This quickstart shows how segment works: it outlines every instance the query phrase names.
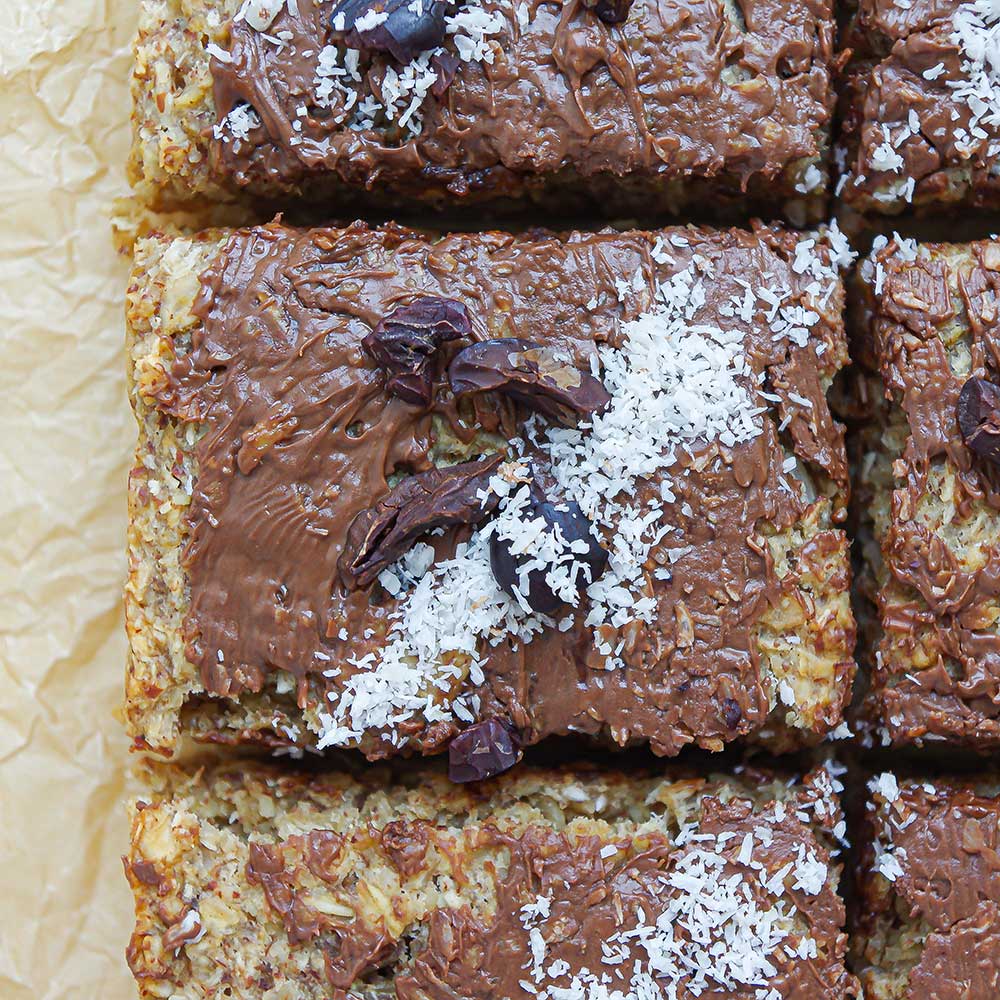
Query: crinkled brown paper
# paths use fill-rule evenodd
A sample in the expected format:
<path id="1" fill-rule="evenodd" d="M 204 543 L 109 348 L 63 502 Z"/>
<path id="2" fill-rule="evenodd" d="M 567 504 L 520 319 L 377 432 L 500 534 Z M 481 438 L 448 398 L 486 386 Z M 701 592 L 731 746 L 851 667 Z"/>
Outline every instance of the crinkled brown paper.
<path id="1" fill-rule="evenodd" d="M 114 198 L 125 193 L 124 162 L 127 151 L 129 51 L 138 11 L 137 0 L 4 0 L 0 5 L 0 639 L 0 999 L 5 1000 L 126 1000 L 136 995 L 122 955 L 131 926 L 131 902 L 118 859 L 125 847 L 124 782 L 127 743 L 112 713 L 121 701 L 124 655 L 121 594 L 124 572 L 125 484 L 135 433 L 124 388 L 123 305 L 128 262 L 115 252 L 109 223 Z"/>

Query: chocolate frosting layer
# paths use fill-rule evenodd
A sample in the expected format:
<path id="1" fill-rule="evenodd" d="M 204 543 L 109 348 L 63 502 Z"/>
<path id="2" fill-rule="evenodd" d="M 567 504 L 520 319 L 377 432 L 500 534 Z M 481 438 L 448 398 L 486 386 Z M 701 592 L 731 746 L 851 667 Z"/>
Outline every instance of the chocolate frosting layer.
<path id="1" fill-rule="evenodd" d="M 291 837 L 282 844 L 251 844 L 247 876 L 252 884 L 263 882 L 268 906 L 283 920 L 291 948 L 301 947 L 314 938 L 323 942 L 326 973 L 337 1000 L 355 996 L 359 984 L 381 974 L 389 980 L 382 988 L 400 1000 L 494 1000 L 568 988 L 573 980 L 603 979 L 625 996 L 637 966 L 654 969 L 647 988 L 678 988 L 677 997 L 711 996 L 720 1000 L 754 1000 L 764 994 L 787 1000 L 841 1000 L 854 995 L 853 979 L 844 967 L 844 906 L 837 893 L 836 870 L 804 811 L 816 803 L 805 795 L 780 807 L 756 808 L 746 799 L 702 798 L 699 818 L 683 847 L 661 829 L 609 840 L 533 824 L 515 833 L 488 824 L 458 835 L 421 820 L 368 830 L 406 881 L 435 871 L 422 858 L 429 841 L 440 858 L 450 859 L 450 878 L 463 878 L 455 859 L 470 856 L 497 858 L 491 869 L 496 912 L 466 905 L 429 910 L 419 928 L 403 927 L 399 939 L 360 918 L 348 926 L 309 907 L 299 886 L 300 858 L 307 856 L 312 838 L 334 835 L 319 831 Z M 723 894 L 737 893 L 730 906 L 764 914 L 780 907 L 784 941 L 765 955 L 774 972 L 727 983 L 729 962 L 741 952 L 735 918 L 724 907 L 703 922 L 685 906 L 672 926 L 678 954 L 663 953 L 659 973 L 638 937 L 616 938 L 640 927 L 650 930 L 678 897 L 713 896 L 724 883 Z M 697 856 L 707 853 L 721 858 L 712 887 L 700 885 Z M 819 880 L 808 885 L 799 875 L 810 865 L 818 866 Z M 700 959 L 712 957 L 701 985 L 695 987 Z M 691 941 L 691 926 L 710 936 Z M 690 882 L 685 880 L 686 862 L 694 860 Z"/>
<path id="2" fill-rule="evenodd" d="M 897 860 L 900 871 L 891 883 L 891 896 L 883 896 L 876 909 L 894 907 L 916 925 L 926 924 L 929 929 L 917 962 L 908 975 L 907 1000 L 931 996 L 945 1000 L 969 1000 L 994 996 L 1000 982 L 1000 922 L 998 918 L 1000 893 L 1000 800 L 971 786 L 937 782 L 933 784 L 908 781 L 900 786 L 897 799 L 881 803 L 872 816 L 874 836 Z M 870 850 L 862 862 L 868 872 L 873 859 Z"/>
<path id="3" fill-rule="evenodd" d="M 878 597 L 883 628 L 882 657 L 875 671 L 875 694 L 881 719 L 894 739 L 904 741 L 936 736 L 988 746 L 1000 740 L 1000 630 L 997 625 L 1000 590 L 1000 543 L 995 536 L 1000 519 L 1000 468 L 965 445 L 955 413 L 961 387 L 973 374 L 995 381 L 1000 377 L 1000 344 L 996 307 L 1000 292 L 1000 247 L 983 241 L 962 249 L 930 244 L 915 260 L 905 260 L 891 243 L 875 260 L 882 274 L 881 294 L 870 297 L 872 340 L 888 395 L 905 419 L 905 446 L 893 463 L 894 488 L 891 499 L 891 525 L 881 541 L 882 557 L 892 583 Z M 949 487 L 940 486 L 940 477 L 947 472 Z M 935 509 L 939 512 L 928 518 L 918 513 Z"/>
<path id="4" fill-rule="evenodd" d="M 946 933 L 934 933 L 929 936 L 918 964 L 910 975 L 909 984 L 910 995 L 916 1000 L 931 996 L 938 1000 L 975 1000 L 1000 995 L 1000 944 L 996 930 L 1000 924 L 1000 910 L 995 903 L 984 903 L 973 916 L 958 923 Z"/>
<path id="5" fill-rule="evenodd" d="M 961 0 L 915 0 L 904 5 L 885 0 L 862 0 L 844 43 L 855 51 L 855 62 L 847 77 L 843 131 L 848 157 L 848 178 L 841 192 L 845 201 L 866 210 L 897 212 L 911 204 L 932 207 L 961 201 L 975 205 L 997 205 L 1000 188 L 992 166 L 996 161 L 996 129 L 984 122 L 971 129 L 973 109 L 957 92 L 968 77 L 961 67 L 968 58 L 952 37 Z M 900 190 L 909 179 L 914 183 L 908 194 Z M 886 194 L 886 185 L 895 185 L 896 191 Z M 887 143 L 895 154 L 886 158 Z"/>
<path id="6" fill-rule="evenodd" d="M 488 451 L 518 436 L 524 413 L 502 396 L 483 395 L 459 406 L 446 387 L 445 367 L 463 340 L 441 348 L 433 403 L 425 409 L 385 392 L 382 373 L 360 343 L 383 314 L 421 294 L 438 295 L 463 301 L 471 315 L 475 340 L 512 336 L 539 341 L 565 352 L 581 370 L 589 370 L 596 345 L 621 338 L 620 324 L 651 307 L 653 285 L 701 258 L 713 267 L 697 322 L 719 322 L 722 308 L 757 274 L 791 289 L 790 306 L 802 305 L 810 279 L 792 269 L 797 237 L 762 227 L 758 232 L 682 230 L 670 250 L 673 262 L 657 264 L 651 255 L 655 233 L 553 236 L 453 235 L 432 242 L 396 227 L 373 231 L 360 224 L 344 230 L 293 231 L 276 225 L 234 233 L 202 279 L 201 318 L 190 352 L 179 357 L 158 402 L 163 412 L 202 427 L 185 565 L 191 591 L 184 638 L 208 694 L 233 699 L 262 689 L 278 670 L 292 676 L 299 708 L 315 711 L 355 673 L 376 664 L 399 603 L 379 583 L 347 590 L 337 566 L 352 519 L 385 496 L 396 477 Z M 654 624 L 601 625 L 601 634 L 624 663 L 610 671 L 581 609 L 527 644 L 505 639 L 487 650 L 478 716 L 507 718 L 530 743 L 555 732 L 610 733 L 616 741 L 647 740 L 658 753 L 672 754 L 691 741 L 713 748 L 762 728 L 774 697 L 756 638 L 761 617 L 780 600 L 809 600 L 794 584 L 780 581 L 765 536 L 800 523 L 811 504 L 804 492 L 785 485 L 787 462 L 774 415 L 762 417 L 762 434 L 743 445 L 698 444 L 671 469 L 675 499 L 664 504 L 664 523 L 674 526 L 654 547 L 645 570 L 645 592 L 655 600 Z M 840 427 L 830 419 L 822 384 L 841 363 L 837 291 L 805 348 L 776 336 L 762 315 L 743 325 L 746 361 L 753 372 L 767 372 L 790 443 L 820 490 L 844 497 L 847 477 Z M 842 648 L 835 702 L 816 727 L 835 726 L 850 682 L 850 633 L 832 622 L 823 635 L 826 650 Z M 843 552 L 841 531 L 822 527 L 805 538 L 795 558 L 805 573 Z M 427 724 L 415 716 L 397 726 L 397 735 L 424 752 L 436 749 L 461 726 L 456 720 Z M 430 539 L 439 558 L 451 554 L 469 528 L 451 528 Z M 373 758 L 395 750 L 379 733 L 367 733 L 361 747 Z M 450 700 L 463 684 L 461 673 L 439 699 Z M 640 484 L 640 492 L 659 495 L 659 478 Z M 640 276 L 626 294 L 619 282 Z"/>
<path id="7" fill-rule="evenodd" d="M 832 9 L 828 0 L 746 0 L 736 8 L 721 0 L 634 0 L 627 22 L 608 26 L 579 0 L 513 3 L 485 0 L 483 9 L 502 18 L 503 30 L 492 39 L 492 60 L 462 61 L 444 95 L 424 98 L 422 130 L 416 135 L 393 124 L 355 130 L 345 96 L 336 91 L 331 109 L 316 106 L 316 72 L 322 48 L 343 42 L 328 26 L 334 2 L 298 4 L 298 15 L 283 9 L 265 35 L 240 20 L 233 25 L 229 58 L 210 60 L 219 120 L 240 103 L 253 107 L 261 122 L 243 141 L 213 138 L 211 154 L 214 171 L 254 190 L 289 190 L 312 178 L 330 175 L 352 185 L 387 187 L 411 196 L 520 195 L 538 178 L 566 169 L 581 178 L 603 173 L 671 178 L 724 176 L 744 190 L 751 178 L 774 179 L 801 160 L 823 156 L 823 133 L 831 115 Z M 362 96 L 386 93 L 386 72 L 401 69 L 387 55 L 361 56 Z M 785 197 L 801 179 L 779 186 Z"/>
<path id="8" fill-rule="evenodd" d="M 602 857 L 603 845 L 596 837 L 572 841 L 564 834 L 534 827 L 518 838 L 497 837 L 490 846 L 502 845 L 510 851 L 511 864 L 496 888 L 499 909 L 492 920 L 477 919 L 468 909 L 437 910 L 430 917 L 427 947 L 418 954 L 411 970 L 397 977 L 394 990 L 400 999 L 483 1000 L 530 995 L 522 984 L 526 982 L 541 990 L 550 985 L 566 988 L 582 968 L 600 977 L 608 974 L 614 987 L 626 993 L 633 962 L 645 960 L 646 952 L 639 946 L 622 963 L 608 960 L 608 945 L 621 930 L 654 925 L 676 892 L 666 881 L 698 844 L 678 850 L 666 837 L 652 835 L 638 851 L 626 843 L 611 859 Z M 767 983 L 779 996 L 839 1000 L 845 996 L 850 980 L 836 946 L 845 912 L 831 880 L 815 895 L 792 888 L 784 899 L 798 911 L 801 922 L 797 931 L 815 940 L 823 952 L 803 961 L 797 954 L 774 955 L 777 972 Z M 760 833 L 762 826 L 773 833 L 767 848 L 757 842 L 752 860 L 771 873 L 778 872 L 803 844 L 814 840 L 807 829 L 788 814 L 780 825 L 761 820 L 744 801 L 723 804 L 711 798 L 704 803 L 707 817 L 698 829 L 714 850 L 715 837 L 725 832 L 730 837 L 721 851 L 728 863 L 718 871 L 719 882 L 736 879 L 758 906 L 768 910 L 774 900 L 737 860 L 745 836 Z M 544 962 L 536 962 L 522 909 L 540 896 L 550 898 L 548 915 L 538 928 L 545 943 Z M 710 972 L 710 996 L 740 1000 L 756 997 L 760 985 L 720 988 Z M 533 978 L 532 965 L 549 970 L 557 963 L 566 965 L 566 974 Z M 823 865 L 829 856 L 819 851 Z"/>

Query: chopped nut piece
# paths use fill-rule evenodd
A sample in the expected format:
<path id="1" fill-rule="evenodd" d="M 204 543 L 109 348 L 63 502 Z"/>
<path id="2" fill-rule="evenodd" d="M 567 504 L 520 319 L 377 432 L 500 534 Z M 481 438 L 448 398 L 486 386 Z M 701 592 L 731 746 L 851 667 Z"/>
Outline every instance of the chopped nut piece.
<path id="1" fill-rule="evenodd" d="M 331 17 L 331 25 L 335 31 L 345 31 L 344 39 L 350 47 L 366 52 L 378 51 L 389 53 L 402 64 L 408 63 L 419 53 L 436 48 L 444 41 L 446 33 L 445 15 L 448 5 L 442 0 L 340 0 Z"/>
<path id="2" fill-rule="evenodd" d="M 618 24 L 627 20 L 632 0 L 583 0 L 584 6 L 592 10 L 600 20 L 608 24 Z"/>
<path id="3" fill-rule="evenodd" d="M 979 456 L 994 463 L 1000 463 L 1000 386 L 982 378 L 970 378 L 963 385 L 957 404 L 957 418 L 963 439 L 968 447 Z"/>
<path id="4" fill-rule="evenodd" d="M 578 504 L 572 501 L 549 502 L 542 497 L 536 482 L 523 517 L 532 520 L 540 518 L 545 522 L 545 532 L 556 537 L 565 550 L 566 568 L 579 595 L 580 589 L 600 577 L 608 564 L 608 554 L 595 536 L 591 525 Z M 498 584 L 507 593 L 524 599 L 535 612 L 554 615 L 566 602 L 562 596 L 555 592 L 547 579 L 547 574 L 555 567 L 531 565 L 539 561 L 535 547 L 529 552 L 515 552 L 516 540 L 494 533 L 490 545 L 491 567 Z"/>
<path id="5" fill-rule="evenodd" d="M 514 766 L 522 758 L 521 743 L 518 733 L 510 723 L 494 718 L 474 724 L 450 741 L 449 748 L 449 776 L 452 781 L 460 783 L 484 780 L 500 774 Z"/>

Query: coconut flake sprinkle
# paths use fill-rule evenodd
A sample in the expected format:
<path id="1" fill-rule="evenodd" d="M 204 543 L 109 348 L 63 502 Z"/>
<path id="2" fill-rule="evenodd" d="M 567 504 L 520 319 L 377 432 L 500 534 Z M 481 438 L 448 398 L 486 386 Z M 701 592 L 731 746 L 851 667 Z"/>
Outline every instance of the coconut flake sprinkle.
<path id="1" fill-rule="evenodd" d="M 806 934 L 791 944 L 796 915 L 795 906 L 785 899 L 783 876 L 770 878 L 761 863 L 740 858 L 736 863 L 722 853 L 725 835 L 695 834 L 700 844 L 683 852 L 669 873 L 659 877 L 658 895 L 665 901 L 663 911 L 654 917 L 639 908 L 622 914 L 621 929 L 602 943 L 601 965 L 596 968 L 575 968 L 564 959 L 549 958 L 545 930 L 549 907 L 543 911 L 530 904 L 521 909 L 521 922 L 528 935 L 530 960 L 520 985 L 523 992 L 540 1000 L 668 1000 L 723 991 L 763 999 L 772 995 L 770 985 L 778 974 L 783 956 L 816 957 L 817 942 Z"/>
<path id="2" fill-rule="evenodd" d="M 474 720 L 479 707 L 474 689 L 483 684 L 490 648 L 501 642 L 528 643 L 546 628 L 564 627 L 499 588 L 490 566 L 490 536 L 532 540 L 523 548 L 534 556 L 527 569 L 544 571 L 549 587 L 573 608 L 588 604 L 584 625 L 592 629 L 595 647 L 610 670 L 621 666 L 621 645 L 607 636 L 634 621 L 652 622 L 657 606 L 647 565 L 651 552 L 670 529 L 663 505 L 674 500 L 671 476 L 686 474 L 680 460 L 711 444 L 730 448 L 759 436 L 767 406 L 743 349 L 748 325 L 762 313 L 774 332 L 797 342 L 820 317 L 814 309 L 799 307 L 792 323 L 782 305 L 792 292 L 783 288 L 747 289 L 752 305 L 737 308 L 719 325 L 698 318 L 707 300 L 705 282 L 713 278 L 711 262 L 696 254 L 693 263 L 663 281 L 645 282 L 647 307 L 621 328 L 613 343 L 598 344 L 595 365 L 611 398 L 607 408 L 575 429 L 528 420 L 524 439 L 511 442 L 514 452 L 530 443 L 554 477 L 559 496 L 576 501 L 610 551 L 607 570 L 595 581 L 572 547 L 557 535 L 544 536 L 524 514 L 530 468 L 515 455 L 489 484 L 500 499 L 495 517 L 456 549 L 454 557 L 432 564 L 405 558 L 388 569 L 382 586 L 399 597 L 387 642 L 381 651 L 345 661 L 353 669 L 319 714 L 319 748 L 353 744 L 372 731 L 399 748 L 407 742 L 395 727 L 420 715 L 426 722 Z M 817 254 L 815 238 L 795 258 L 793 269 L 807 279 L 805 303 L 826 301 L 836 284 L 838 263 L 853 256 L 835 226 L 828 235 L 829 249 Z"/>
<path id="3" fill-rule="evenodd" d="M 375 71 L 377 85 L 368 87 L 369 70 L 362 66 L 363 53 L 340 42 L 321 47 L 315 54 L 313 97 L 316 106 L 332 113 L 333 124 L 342 124 L 355 131 L 366 131 L 391 126 L 399 127 L 410 137 L 421 134 L 425 99 L 439 78 L 437 61 L 450 50 L 441 46 L 419 53 L 404 66 L 389 60 Z M 445 15 L 446 33 L 450 41 L 449 47 L 461 62 L 491 64 L 495 57 L 495 41 L 508 25 L 502 13 L 485 11 L 480 0 L 468 0 Z M 286 44 L 283 33 L 267 34 L 284 7 L 292 17 L 299 17 L 298 0 L 246 0 L 233 20 L 242 21 L 280 48 Z M 240 123 L 228 116 L 216 127 L 215 134 L 219 140 L 246 139 L 246 130 L 238 132 L 235 126 Z M 355 25 L 362 30 L 369 30 L 388 18 L 386 12 L 372 8 Z M 212 54 L 222 62 L 232 62 L 231 54 L 216 47 Z M 294 136 L 291 141 L 295 146 L 303 139 Z"/>
<path id="4" fill-rule="evenodd" d="M 963 79 L 947 82 L 955 93 L 955 97 L 967 105 L 972 115 L 967 129 L 957 129 L 956 135 L 959 145 L 971 146 L 979 141 L 995 136 L 1000 122 L 1000 4 L 995 0 L 974 0 L 961 5 L 954 14 L 951 41 L 959 47 L 962 55 L 961 66 Z M 988 151 L 994 156 L 998 151 L 995 140 Z"/>
<path id="5" fill-rule="evenodd" d="M 959 111 L 951 109 L 954 145 L 960 156 L 968 159 L 986 142 L 986 155 L 992 158 L 1000 154 L 1000 143 L 996 139 L 1000 122 L 1000 2 L 996 0 L 970 0 L 959 6 L 952 16 L 949 41 L 958 48 L 960 56 L 960 73 L 957 79 L 943 81 L 958 102 L 965 105 L 969 114 L 968 126 L 958 125 Z M 910 108 L 906 121 L 893 126 L 883 123 L 879 125 L 883 141 L 874 146 L 868 159 L 869 169 L 887 174 L 900 174 L 906 162 L 900 152 L 911 139 L 921 139 L 921 124 L 916 109 Z M 916 178 L 897 177 L 883 189 L 872 195 L 876 200 L 887 203 L 902 199 L 908 202 L 913 200 Z M 947 71 L 944 64 L 938 63 L 922 73 L 925 80 L 935 81 Z M 863 183 L 864 177 L 858 176 L 854 183 Z"/>

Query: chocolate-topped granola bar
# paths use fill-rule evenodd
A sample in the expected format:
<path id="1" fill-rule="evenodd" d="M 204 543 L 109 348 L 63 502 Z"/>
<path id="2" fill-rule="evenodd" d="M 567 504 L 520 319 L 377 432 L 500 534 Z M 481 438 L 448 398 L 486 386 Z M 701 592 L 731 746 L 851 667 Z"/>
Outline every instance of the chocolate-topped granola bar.
<path id="1" fill-rule="evenodd" d="M 673 4 L 623 0 L 409 1 L 144 0 L 133 75 L 134 141 L 129 172 L 142 198 L 159 205 L 248 194 L 289 203 L 300 198 L 348 204 L 353 212 L 366 191 L 377 209 L 534 199 L 558 210 L 723 212 L 744 219 L 749 212 L 784 213 L 798 222 L 819 220 L 826 201 L 826 154 L 833 101 L 831 82 L 833 19 L 830 0 L 686 0 Z"/>
<path id="2" fill-rule="evenodd" d="M 838 191 L 846 203 L 860 211 L 894 214 L 907 210 L 940 211 L 959 205 L 995 207 L 1000 205 L 1000 52 L 996 51 L 1000 16 L 994 5 L 972 0 L 859 0 L 843 43 L 855 53 L 844 82 L 844 119 L 835 159 L 844 170 Z"/>
<path id="3" fill-rule="evenodd" d="M 390 782 L 373 767 L 359 781 L 335 774 L 309 775 L 237 762 L 198 773 L 167 767 L 145 775 L 146 790 L 131 810 L 131 846 L 124 863 L 136 900 L 136 924 L 127 955 L 143 999 L 201 1000 L 215 995 L 241 1000 L 294 997 L 298 1000 L 515 1000 L 622 1000 L 626 997 L 724 997 L 730 1000 L 845 1000 L 856 995 L 856 981 L 845 969 L 844 907 L 838 896 L 839 850 L 843 827 L 834 778 L 821 768 L 796 781 L 761 772 L 703 777 L 522 769 L 487 784 L 461 787 L 423 769 Z"/>
<path id="4" fill-rule="evenodd" d="M 872 683 L 867 703 L 884 742 L 950 741 L 982 749 L 1000 746 L 1000 496 L 998 492 L 1000 415 L 1000 341 L 997 337 L 1000 245 L 990 241 L 967 244 L 922 244 L 897 238 L 879 247 L 860 269 L 861 326 L 856 357 L 870 372 L 859 383 L 871 413 L 860 434 L 858 505 L 867 514 L 868 592 L 877 605 L 880 634 L 874 638 Z"/>
<path id="5" fill-rule="evenodd" d="M 854 966 L 861 979 L 866 1000 L 985 1000 L 1000 995 L 1000 801 L 996 779 L 957 780 L 902 778 L 886 771 L 870 781 L 863 849 L 859 857 L 858 924 L 851 936 Z"/>
<path id="6" fill-rule="evenodd" d="M 430 238 L 397 227 L 296 230 L 276 225 L 191 238 L 156 237 L 139 243 L 129 297 L 131 391 L 141 435 L 130 487 L 128 727 L 137 744 L 169 753 L 182 730 L 205 740 L 311 748 L 358 746 L 369 756 L 450 748 L 456 775 L 509 766 L 522 746 L 551 734 L 582 733 L 673 755 L 689 743 L 717 750 L 736 738 L 762 739 L 779 748 L 814 742 L 840 725 L 853 671 L 847 547 L 841 528 L 848 486 L 842 431 L 827 409 L 826 390 L 846 359 L 838 263 L 849 255 L 841 234 L 803 235 L 772 228 L 521 236 L 493 233 Z"/>

